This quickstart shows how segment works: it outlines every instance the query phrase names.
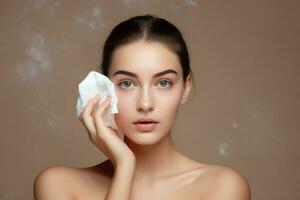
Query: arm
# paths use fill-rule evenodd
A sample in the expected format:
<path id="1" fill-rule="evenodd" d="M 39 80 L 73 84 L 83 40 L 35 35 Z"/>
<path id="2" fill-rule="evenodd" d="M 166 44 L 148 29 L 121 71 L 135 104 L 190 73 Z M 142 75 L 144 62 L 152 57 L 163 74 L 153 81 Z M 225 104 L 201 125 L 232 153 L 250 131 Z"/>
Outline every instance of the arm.
<path id="1" fill-rule="evenodd" d="M 92 143 L 108 157 L 112 162 L 114 166 L 115 170 L 113 179 L 110 187 L 105 198 L 107 200 L 129 200 L 131 191 L 132 183 L 133 178 L 135 169 L 135 155 L 127 145 L 118 134 L 117 130 L 105 125 L 105 124 L 102 118 L 103 113 L 107 110 L 110 104 L 110 98 L 107 98 L 102 104 L 98 104 L 100 96 L 97 95 L 89 101 L 79 118 L 87 130 L 90 139 Z"/>
<path id="2" fill-rule="evenodd" d="M 130 164 L 118 165 L 116 168 L 113 179 L 112 178 L 112 183 L 106 195 L 105 200 L 129 200 L 131 195 L 132 182 L 134 174 L 135 168 L 135 164 L 136 163 L 132 162 Z"/>

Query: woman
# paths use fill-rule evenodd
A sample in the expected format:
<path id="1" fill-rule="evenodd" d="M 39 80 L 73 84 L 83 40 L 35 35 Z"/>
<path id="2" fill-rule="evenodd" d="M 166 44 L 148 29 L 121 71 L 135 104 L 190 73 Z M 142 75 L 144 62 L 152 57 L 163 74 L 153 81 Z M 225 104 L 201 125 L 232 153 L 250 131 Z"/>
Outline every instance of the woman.
<path id="1" fill-rule="evenodd" d="M 102 73 L 110 78 L 116 87 L 119 113 L 115 115 L 115 122 L 124 136 L 124 141 L 115 130 L 104 125 L 101 116 L 110 105 L 110 98 L 98 106 L 99 95 L 89 101 L 79 119 L 86 129 L 92 143 L 104 153 L 109 159 L 97 165 L 86 168 L 79 168 L 59 166 L 47 168 L 38 174 L 34 186 L 35 200 L 60 199 L 81 199 L 132 200 L 163 199 L 182 200 L 186 199 L 193 200 L 250 200 L 250 190 L 247 180 L 238 172 L 228 167 L 201 163 L 193 160 L 179 152 L 176 148 L 171 137 L 171 129 L 175 120 L 178 110 L 187 100 L 192 87 L 192 74 L 189 64 L 189 56 L 185 43 L 179 30 L 168 21 L 152 15 L 145 15 L 133 17 L 121 23 L 114 28 L 105 42 L 102 60 Z"/>

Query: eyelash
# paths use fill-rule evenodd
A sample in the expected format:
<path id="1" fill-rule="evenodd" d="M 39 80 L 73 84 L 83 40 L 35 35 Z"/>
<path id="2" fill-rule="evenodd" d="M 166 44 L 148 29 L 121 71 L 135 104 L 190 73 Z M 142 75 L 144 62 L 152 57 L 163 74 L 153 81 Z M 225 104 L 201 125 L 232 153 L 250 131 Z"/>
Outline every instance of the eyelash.
<path id="1" fill-rule="evenodd" d="M 159 82 L 162 82 L 163 81 L 168 83 L 169 85 L 169 87 L 162 87 L 165 88 L 171 88 L 173 85 L 174 84 L 170 81 L 166 80 L 162 80 Z M 125 81 L 122 81 L 117 85 L 120 86 L 124 83 L 127 82 L 133 82 L 129 80 L 123 80 Z M 127 89 L 126 86 L 125 89 Z M 123 88 L 125 87 L 120 87 Z"/>

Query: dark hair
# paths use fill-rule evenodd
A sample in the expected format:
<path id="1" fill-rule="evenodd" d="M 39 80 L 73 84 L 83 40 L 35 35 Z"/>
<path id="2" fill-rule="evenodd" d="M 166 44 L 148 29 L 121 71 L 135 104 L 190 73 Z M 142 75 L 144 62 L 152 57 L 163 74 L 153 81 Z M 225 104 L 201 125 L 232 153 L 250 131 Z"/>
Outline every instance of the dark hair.
<path id="1" fill-rule="evenodd" d="M 109 69 L 113 52 L 119 47 L 126 44 L 140 40 L 151 41 L 155 41 L 164 43 L 169 49 L 178 55 L 182 69 L 183 73 L 183 77 L 184 83 L 189 73 L 193 74 L 190 68 L 190 64 L 188 51 L 184 40 L 179 30 L 172 24 L 166 20 L 153 15 L 148 14 L 146 15 L 136 16 L 129 19 L 120 23 L 116 26 L 113 29 L 106 40 L 104 46 L 103 51 L 101 68 L 104 75 L 108 76 Z"/>

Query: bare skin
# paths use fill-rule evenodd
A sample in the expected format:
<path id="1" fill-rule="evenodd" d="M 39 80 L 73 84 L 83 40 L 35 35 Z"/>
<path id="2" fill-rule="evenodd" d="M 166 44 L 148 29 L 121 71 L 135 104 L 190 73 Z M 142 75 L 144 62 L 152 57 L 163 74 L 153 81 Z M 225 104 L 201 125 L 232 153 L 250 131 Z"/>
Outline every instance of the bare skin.
<path id="1" fill-rule="evenodd" d="M 92 143 L 104 153 L 109 159 L 97 165 L 86 168 L 62 167 L 52 167 L 41 172 L 37 177 L 34 186 L 35 200 L 65 199 L 116 200 L 146 200 L 150 199 L 179 200 L 185 199 L 194 200 L 250 200 L 250 188 L 245 178 L 239 172 L 224 166 L 212 165 L 197 162 L 182 154 L 176 148 L 171 137 L 171 128 L 175 120 L 179 107 L 186 102 L 192 86 L 192 77 L 188 76 L 184 83 L 183 74 L 177 55 L 168 49 L 163 43 L 139 41 L 134 43 L 126 45 L 115 50 L 110 69 L 109 78 L 116 84 L 116 93 L 119 100 L 118 105 L 119 113 L 115 115 L 116 124 L 124 135 L 124 140 L 120 138 L 118 133 L 111 128 L 104 126 L 101 116 L 109 106 L 109 99 L 98 105 L 99 98 L 95 97 L 89 101 L 82 114 L 80 120 L 85 127 Z M 134 125 L 134 121 L 147 117 L 158 121 L 156 128 L 149 132 L 143 132 Z M 131 87 L 127 87 L 129 82 Z"/>
<path id="2" fill-rule="evenodd" d="M 222 182 L 222 174 L 229 173 L 241 179 L 243 184 L 247 185 L 246 179 L 243 178 L 239 173 L 232 169 L 224 166 L 198 163 L 186 157 L 182 157 L 186 162 L 188 169 L 161 178 L 150 184 L 141 183 L 133 181 L 132 193 L 131 200 L 146 200 L 150 199 L 179 200 L 185 199 L 196 200 L 211 200 L 218 199 L 213 196 L 219 192 L 217 185 Z M 53 190 L 58 192 L 59 197 L 63 196 L 57 190 L 59 187 L 64 193 L 64 200 L 83 200 L 87 199 L 92 200 L 99 200 L 104 199 L 111 184 L 114 173 L 114 168 L 112 163 L 109 159 L 97 165 L 85 168 L 79 168 L 63 166 L 51 167 L 46 169 L 38 175 L 44 179 L 51 177 L 58 177 L 54 181 L 47 184 L 47 189 L 49 192 L 49 187 L 53 187 Z M 245 195 L 250 199 L 250 193 Z"/>

